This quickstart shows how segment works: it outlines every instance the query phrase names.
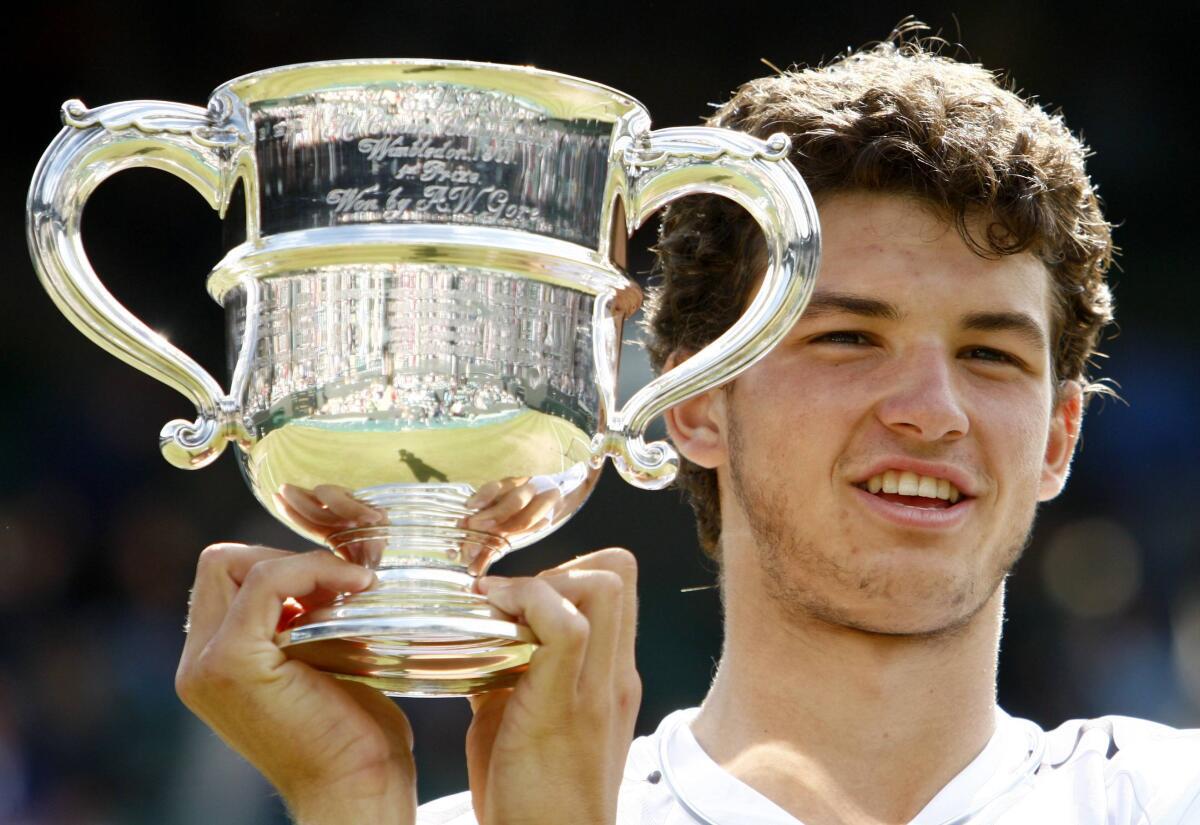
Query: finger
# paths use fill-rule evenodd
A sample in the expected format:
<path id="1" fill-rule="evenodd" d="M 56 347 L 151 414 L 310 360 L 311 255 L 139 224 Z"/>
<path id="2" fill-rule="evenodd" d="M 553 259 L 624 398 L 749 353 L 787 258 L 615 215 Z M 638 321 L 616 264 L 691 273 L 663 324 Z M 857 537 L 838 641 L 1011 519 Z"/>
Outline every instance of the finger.
<path id="1" fill-rule="evenodd" d="M 281 494 L 277 492 L 273 494 L 274 501 L 285 521 L 297 524 L 310 531 L 319 535 L 324 538 L 339 528 L 337 526 L 320 523 L 314 521 L 306 515 L 293 508 Z"/>
<path id="2" fill-rule="evenodd" d="M 625 548 L 607 548 L 581 556 L 543 573 L 542 577 L 551 577 L 560 571 L 579 570 L 606 570 L 615 573 L 622 581 L 622 597 L 621 619 L 616 651 L 616 661 L 634 664 L 635 655 L 638 603 L 637 592 L 637 558 Z"/>
<path id="3" fill-rule="evenodd" d="M 295 555 L 278 549 L 229 543 L 211 545 L 201 553 L 197 566 L 197 572 L 190 598 L 186 640 L 183 653 L 184 659 L 202 650 L 222 623 L 242 583 L 252 567 L 259 562 Z"/>
<path id="4" fill-rule="evenodd" d="M 513 533 L 527 530 L 544 520 L 563 499 L 558 487 L 538 494 L 522 509 L 517 514 L 500 524 L 501 533 Z"/>
<path id="5" fill-rule="evenodd" d="M 538 578 L 504 579 L 490 577 L 480 580 L 480 589 L 494 606 L 528 625 L 540 643 L 530 659 L 530 669 L 521 682 L 528 683 L 548 702 L 575 696 L 588 646 L 589 629 L 588 620 L 578 608 L 545 580 Z"/>
<path id="6" fill-rule="evenodd" d="M 290 507 L 301 515 L 304 520 L 313 524 L 328 527 L 342 527 L 345 523 L 345 519 L 326 508 L 313 492 L 289 484 L 285 484 L 280 487 L 279 494 Z"/>
<path id="7" fill-rule="evenodd" d="M 342 487 L 334 485 L 318 485 L 313 491 L 316 497 L 331 511 L 346 521 L 364 524 L 373 524 L 379 522 L 383 516 L 381 512 L 353 498 L 349 491 Z"/>
<path id="8" fill-rule="evenodd" d="M 224 622 L 213 637 L 214 643 L 245 642 L 274 642 L 274 636 L 287 599 L 301 601 L 319 591 L 331 593 L 360 592 L 374 582 L 374 574 L 368 569 L 341 559 L 326 551 L 318 550 L 263 561 L 253 566 L 248 572 L 229 609 Z"/>
<path id="9" fill-rule="evenodd" d="M 302 613 L 327 604 L 336 597 L 347 591 L 343 590 L 332 590 L 319 586 L 306 595 L 292 597 L 284 601 L 290 603 L 299 608 L 299 612 Z M 358 567 L 363 567 L 369 571 L 375 569 L 367 565 L 355 561 L 350 563 Z M 374 581 L 362 590 L 369 590 L 375 585 Z"/>
<path id="10" fill-rule="evenodd" d="M 497 480 L 483 484 L 465 503 L 466 508 L 481 508 L 491 503 L 501 490 L 502 481 Z"/>
<path id="11" fill-rule="evenodd" d="M 503 537 L 494 534 L 486 537 L 473 537 L 463 542 L 462 548 L 463 556 L 468 562 L 468 573 L 474 577 L 482 576 L 484 572 L 488 570 L 494 561 L 505 554 L 511 547 Z"/>
<path id="12" fill-rule="evenodd" d="M 495 525 L 503 523 L 526 507 L 538 493 L 537 489 L 529 483 L 525 483 L 503 494 L 487 508 L 481 510 L 469 519 L 469 524 L 476 529 L 488 529 Z"/>
<path id="13" fill-rule="evenodd" d="M 481 509 L 488 506 L 499 496 L 527 482 L 529 477 L 508 477 L 503 479 L 488 482 L 481 486 L 475 494 L 465 502 L 465 507 Z"/>
<path id="14" fill-rule="evenodd" d="M 623 596 L 624 582 L 615 572 L 605 569 L 576 568 L 565 570 L 557 570 L 539 577 L 566 599 L 576 606 L 588 621 L 589 631 L 584 659 L 580 674 L 579 690 L 585 694 L 594 690 L 609 693 L 615 676 L 623 675 L 634 665 L 631 658 L 627 661 L 619 660 L 624 608 Z"/>

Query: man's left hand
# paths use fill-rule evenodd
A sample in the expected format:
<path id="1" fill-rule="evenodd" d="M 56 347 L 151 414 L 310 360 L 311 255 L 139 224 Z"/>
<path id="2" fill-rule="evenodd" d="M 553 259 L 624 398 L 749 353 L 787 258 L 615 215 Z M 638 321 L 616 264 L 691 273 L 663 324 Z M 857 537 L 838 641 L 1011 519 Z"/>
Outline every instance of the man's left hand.
<path id="1" fill-rule="evenodd" d="M 540 642 L 528 669 L 514 688 L 472 697 L 474 718 L 467 737 L 468 768 L 474 809 L 480 825 L 527 825 L 570 822 L 582 825 L 612 825 L 616 818 L 617 796 L 641 698 L 641 684 L 633 661 L 636 626 L 636 563 L 631 553 L 622 549 L 607 549 L 584 556 L 532 578 L 481 579 L 480 589 L 497 608 L 528 624 Z"/>

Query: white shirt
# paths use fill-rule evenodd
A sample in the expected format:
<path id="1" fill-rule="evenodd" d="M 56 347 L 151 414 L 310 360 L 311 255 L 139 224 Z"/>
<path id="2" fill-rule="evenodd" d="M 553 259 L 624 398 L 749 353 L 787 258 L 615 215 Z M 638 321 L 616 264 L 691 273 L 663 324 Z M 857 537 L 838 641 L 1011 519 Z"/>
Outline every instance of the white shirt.
<path id="1" fill-rule="evenodd" d="M 1157 825 L 1200 825 L 1200 730 L 1179 730 L 1145 720 L 1116 716 L 1068 721 L 1047 734 L 1033 722 L 1012 717 L 997 707 L 996 731 L 980 754 L 935 795 L 908 825 Z M 618 825 L 803 825 L 773 802 L 724 771 L 700 747 L 688 726 L 699 710 L 694 708 L 668 714 L 654 734 L 633 741 L 618 799 Z M 476 825 L 468 792 L 427 803 L 418 811 L 418 825 Z"/>

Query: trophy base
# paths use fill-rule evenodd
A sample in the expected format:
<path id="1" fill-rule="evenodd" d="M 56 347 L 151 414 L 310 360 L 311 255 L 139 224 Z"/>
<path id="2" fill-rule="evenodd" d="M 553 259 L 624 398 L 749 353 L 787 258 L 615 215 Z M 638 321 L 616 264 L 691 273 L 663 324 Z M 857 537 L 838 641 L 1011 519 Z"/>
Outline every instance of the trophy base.
<path id="1" fill-rule="evenodd" d="M 535 644 L 530 628 L 514 623 L 490 606 L 483 596 L 470 590 L 474 578 L 468 573 L 444 569 L 402 568 L 377 571 L 379 585 L 369 591 L 342 596 L 325 606 L 307 612 L 275 638 L 289 656 L 339 678 L 364 683 L 392 696 L 421 697 L 464 696 L 511 686 L 526 669 Z"/>

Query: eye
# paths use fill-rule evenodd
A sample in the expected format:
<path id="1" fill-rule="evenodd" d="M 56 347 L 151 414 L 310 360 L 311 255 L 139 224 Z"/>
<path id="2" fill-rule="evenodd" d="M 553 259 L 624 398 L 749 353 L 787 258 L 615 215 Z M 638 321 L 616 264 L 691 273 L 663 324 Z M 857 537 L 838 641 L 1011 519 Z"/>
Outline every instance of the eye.
<path id="1" fill-rule="evenodd" d="M 845 345 L 867 345 L 872 344 L 870 340 L 864 333 L 849 331 L 836 331 L 822 334 L 812 339 L 812 343 L 827 343 Z"/>
<path id="2" fill-rule="evenodd" d="M 962 352 L 963 356 L 988 363 L 1001 364 L 999 365 L 1009 364 L 1020 367 L 1021 363 L 1016 358 L 1004 352 L 986 347 L 971 347 Z"/>

